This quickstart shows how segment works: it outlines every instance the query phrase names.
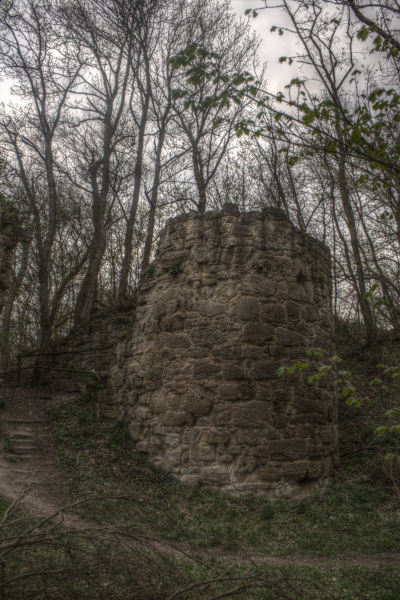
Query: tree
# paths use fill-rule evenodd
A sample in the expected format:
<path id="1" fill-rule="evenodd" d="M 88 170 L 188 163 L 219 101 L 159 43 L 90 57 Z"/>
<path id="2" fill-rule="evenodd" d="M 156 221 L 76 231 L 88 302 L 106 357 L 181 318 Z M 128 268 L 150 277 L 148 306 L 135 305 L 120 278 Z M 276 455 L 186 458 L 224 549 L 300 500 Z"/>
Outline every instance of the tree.
<path id="1" fill-rule="evenodd" d="M 89 170 L 92 192 L 94 233 L 91 245 L 88 268 L 77 298 L 75 313 L 75 322 L 84 321 L 91 317 L 95 304 L 97 288 L 97 281 L 107 243 L 105 219 L 111 182 L 111 159 L 116 146 L 118 128 L 123 115 L 127 99 L 143 49 L 140 38 L 149 26 L 149 21 L 158 4 L 158 0 L 137 1 L 121 0 L 94 0 L 89 4 L 76 0 L 62 6 L 60 13 L 68 43 L 78 45 L 82 54 L 85 58 L 86 75 L 82 77 L 83 90 L 76 93 L 84 96 L 84 103 L 77 101 L 75 105 L 78 116 L 74 127 L 82 127 L 85 131 L 87 123 L 96 124 L 94 136 L 99 135 L 101 143 L 89 144 L 90 165 Z M 86 141 L 86 130 L 83 135 Z"/>
<path id="2" fill-rule="evenodd" d="M 6 113 L 3 109 L 0 119 L 3 147 L 13 156 L 12 167 L 24 187 L 26 201 L 32 213 L 39 256 L 40 340 L 39 347 L 40 353 L 49 353 L 52 329 L 50 316 L 48 268 L 56 229 L 57 197 L 54 150 L 55 138 L 64 117 L 67 100 L 77 84 L 82 65 L 76 53 L 68 45 L 60 47 L 59 40 L 61 33 L 58 23 L 54 21 L 54 7 L 52 2 L 47 0 L 7 0 L 0 5 L 0 64 L 7 75 L 16 81 L 12 91 L 20 98 L 21 105 Z M 46 186 L 47 214 L 45 219 L 38 200 L 37 187 L 39 174 Z M 39 383 L 43 376 L 43 370 L 35 370 L 35 382 Z M 39 355 L 36 366 L 44 364 L 45 357 Z"/>

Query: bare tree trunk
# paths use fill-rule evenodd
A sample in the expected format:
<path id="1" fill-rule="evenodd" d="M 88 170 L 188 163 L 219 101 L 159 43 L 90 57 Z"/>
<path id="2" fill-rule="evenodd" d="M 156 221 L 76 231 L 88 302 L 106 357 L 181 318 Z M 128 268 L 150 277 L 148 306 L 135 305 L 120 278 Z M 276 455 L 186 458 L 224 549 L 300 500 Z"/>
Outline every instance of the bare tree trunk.
<path id="1" fill-rule="evenodd" d="M 165 109 L 162 118 L 157 147 L 156 154 L 155 170 L 151 198 L 149 201 L 150 206 L 150 210 L 148 228 L 143 259 L 141 267 L 141 273 L 149 266 L 154 233 L 155 218 L 161 170 L 161 158 L 166 132 L 168 114 L 171 107 L 170 98 L 168 104 Z"/>
<path id="2" fill-rule="evenodd" d="M 118 293 L 118 304 L 121 309 L 127 308 L 127 295 L 129 274 L 132 261 L 132 248 L 133 234 L 140 195 L 140 191 L 142 178 L 143 158 L 145 134 L 148 116 L 151 93 L 150 66 L 146 48 L 144 48 L 144 54 L 146 74 L 146 90 L 144 94 L 144 100 L 139 129 L 137 153 L 134 182 L 134 189 L 131 207 L 126 229 L 124 245 L 124 254 L 120 277 Z"/>
<path id="3" fill-rule="evenodd" d="M 110 180 L 110 156 L 111 136 L 105 136 L 104 146 L 105 147 L 102 183 L 102 188 L 100 192 L 98 188 L 97 175 L 100 166 L 99 161 L 92 167 L 93 209 L 93 213 L 94 233 L 89 256 L 89 266 L 78 294 L 75 311 L 75 323 L 82 322 L 90 319 L 95 305 L 97 290 L 97 281 L 104 253 L 106 249 L 107 239 L 106 229 L 104 221 L 105 212 Z"/>
<path id="4" fill-rule="evenodd" d="M 12 284 L 7 297 L 7 302 L 3 312 L 1 331 L 1 353 L 2 365 L 4 366 L 8 364 L 10 360 L 10 338 L 11 319 L 14 303 L 17 297 L 25 276 L 27 270 L 31 240 L 26 242 L 22 242 L 22 249 L 21 260 L 19 270 Z"/>
<path id="5" fill-rule="evenodd" d="M 141 273 L 143 273 L 145 269 L 149 266 L 152 246 L 154 231 L 156 208 L 156 206 L 151 203 L 149 218 L 147 234 L 146 238 L 144 254 L 142 263 L 141 268 Z"/>
<path id="6" fill-rule="evenodd" d="M 206 184 L 204 176 L 204 170 L 201 155 L 199 150 L 197 141 L 191 135 L 192 149 L 192 155 L 193 161 L 194 173 L 199 195 L 198 209 L 200 213 L 204 213 L 206 209 L 207 200 L 206 193 Z"/>
<path id="7" fill-rule="evenodd" d="M 349 230 L 352 249 L 356 267 L 358 300 L 363 317 L 367 332 L 368 343 L 371 348 L 373 356 L 377 357 L 379 353 L 376 327 L 369 302 L 364 298 L 366 291 L 364 273 L 361 258 L 357 231 L 353 211 L 351 204 L 346 177 L 345 168 L 346 158 L 344 153 L 344 149 L 342 146 L 339 161 L 339 188 L 342 202 Z"/>

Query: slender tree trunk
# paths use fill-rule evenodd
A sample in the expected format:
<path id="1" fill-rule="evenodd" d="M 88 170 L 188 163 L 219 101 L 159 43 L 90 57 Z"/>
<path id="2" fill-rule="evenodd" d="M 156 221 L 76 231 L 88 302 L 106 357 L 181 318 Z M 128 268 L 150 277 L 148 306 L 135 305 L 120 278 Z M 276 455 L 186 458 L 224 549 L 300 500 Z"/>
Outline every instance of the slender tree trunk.
<path id="1" fill-rule="evenodd" d="M 366 292 L 364 273 L 361 258 L 358 238 L 354 216 L 348 189 L 345 168 L 346 158 L 344 152 L 344 148 L 340 148 L 341 152 L 339 159 L 339 188 L 342 202 L 349 230 L 351 243 L 356 269 L 358 287 L 357 285 L 358 299 L 361 311 L 367 331 L 368 343 L 375 358 L 379 353 L 377 335 L 377 329 L 373 317 L 370 305 L 368 301 L 364 296 Z"/>
<path id="2" fill-rule="evenodd" d="M 145 269 L 149 266 L 152 247 L 153 238 L 154 234 L 155 216 L 156 212 L 156 206 L 152 204 L 150 208 L 148 227 L 146 239 L 143 259 L 141 267 L 141 273 L 143 273 Z"/>
<path id="3" fill-rule="evenodd" d="M 140 191 L 142 178 L 143 158 L 145 134 L 148 116 L 149 107 L 151 96 L 151 90 L 150 69 L 148 57 L 146 51 L 144 50 L 146 73 L 146 89 L 139 129 L 137 153 L 134 182 L 134 189 L 131 207 L 126 229 L 124 245 L 124 254 L 120 277 L 118 293 L 118 304 L 121 309 L 127 308 L 127 295 L 129 275 L 132 261 L 133 235 L 140 195 Z"/>
<path id="4" fill-rule="evenodd" d="M 143 259 L 141 267 L 141 273 L 149 266 L 154 233 L 155 218 L 161 170 L 161 157 L 166 133 L 167 119 L 169 111 L 170 111 L 171 103 L 169 102 L 163 114 L 156 152 L 156 157 L 155 170 L 152 191 L 150 202 L 150 210 L 148 228 Z"/>
<path id="5" fill-rule="evenodd" d="M 93 203 L 93 212 L 94 234 L 90 249 L 88 269 L 78 294 L 75 311 L 75 324 L 87 321 L 91 316 L 93 312 L 95 304 L 97 292 L 97 281 L 104 253 L 106 249 L 107 237 L 104 218 L 109 187 L 110 173 L 110 152 L 108 149 L 103 168 L 103 179 L 101 193 L 98 189 L 97 175 L 99 164 L 93 166 L 92 171 Z"/>
<path id="6" fill-rule="evenodd" d="M 27 269 L 31 240 L 26 242 L 22 242 L 22 250 L 20 266 L 17 274 L 12 284 L 7 297 L 7 302 L 2 315 L 1 340 L 1 361 L 3 366 L 7 365 L 10 360 L 10 338 L 11 319 L 14 303 L 17 297 L 25 276 Z"/>
<path id="7" fill-rule="evenodd" d="M 206 209 L 207 200 L 206 193 L 206 182 L 204 176 L 204 170 L 201 155 L 198 146 L 197 141 L 192 137 L 191 141 L 192 145 L 192 154 L 194 173 L 199 195 L 198 209 L 200 213 L 204 213 Z"/>

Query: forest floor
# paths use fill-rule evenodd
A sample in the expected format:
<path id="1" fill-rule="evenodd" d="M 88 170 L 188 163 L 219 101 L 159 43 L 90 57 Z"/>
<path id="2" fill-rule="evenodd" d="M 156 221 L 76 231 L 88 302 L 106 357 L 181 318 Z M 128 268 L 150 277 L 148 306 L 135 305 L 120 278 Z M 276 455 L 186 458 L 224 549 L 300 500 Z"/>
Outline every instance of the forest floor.
<path id="1" fill-rule="evenodd" d="M 354 332 L 338 329 L 338 354 L 342 356 L 344 368 L 356 371 L 353 380 L 361 397 L 369 396 L 358 409 L 339 401 L 341 463 L 334 487 L 304 499 L 281 499 L 272 501 L 249 494 L 238 499 L 206 487 L 192 488 L 179 484 L 168 474 L 155 468 L 124 433 L 120 423 L 99 422 L 95 417 L 95 407 L 84 399 L 84 385 L 81 381 L 62 380 L 60 392 L 56 384 L 34 389 L 28 385 L 29 372 L 22 387 L 16 387 L 15 373 L 8 373 L 0 390 L 1 421 L 0 496 L 8 503 L 30 487 L 21 509 L 33 517 L 49 516 L 70 502 L 84 500 L 79 516 L 73 516 L 67 524 L 80 528 L 80 523 L 99 522 L 122 526 L 138 519 L 161 552 L 172 551 L 178 559 L 180 553 L 202 558 L 213 563 L 245 563 L 284 570 L 290 576 L 309 578 L 338 598 L 352 600 L 398 600 L 400 585 L 400 465 L 394 460 L 383 459 L 388 451 L 400 453 L 400 441 L 395 434 L 375 438 L 374 429 L 386 421 L 385 412 L 393 406 L 400 406 L 400 388 L 395 386 L 383 395 L 367 384 L 375 376 L 367 353 Z M 400 364 L 400 348 L 397 341 L 385 343 L 383 354 L 384 364 Z"/>

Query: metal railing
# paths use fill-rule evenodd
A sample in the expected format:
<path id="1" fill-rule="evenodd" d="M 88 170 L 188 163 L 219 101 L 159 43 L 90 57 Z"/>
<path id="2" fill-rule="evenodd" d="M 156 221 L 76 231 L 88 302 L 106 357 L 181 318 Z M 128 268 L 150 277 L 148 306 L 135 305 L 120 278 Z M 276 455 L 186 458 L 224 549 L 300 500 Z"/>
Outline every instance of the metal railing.
<path id="1" fill-rule="evenodd" d="M 93 368 L 91 371 L 76 369 L 65 369 L 58 367 L 50 367 L 43 365 L 36 367 L 32 366 L 26 367 L 22 367 L 22 359 L 37 356 L 60 356 L 64 354 L 75 354 L 93 352 L 111 348 L 115 344 L 109 344 L 111 345 L 88 349 L 86 350 L 78 350 L 42 353 L 35 351 L 17 355 L 18 363 L 17 369 L 18 373 L 18 387 L 21 387 L 21 371 L 35 368 L 52 371 L 59 372 L 59 388 L 61 385 L 61 372 L 67 372 L 94 375 L 98 382 L 102 382 L 103 380 Z"/>

